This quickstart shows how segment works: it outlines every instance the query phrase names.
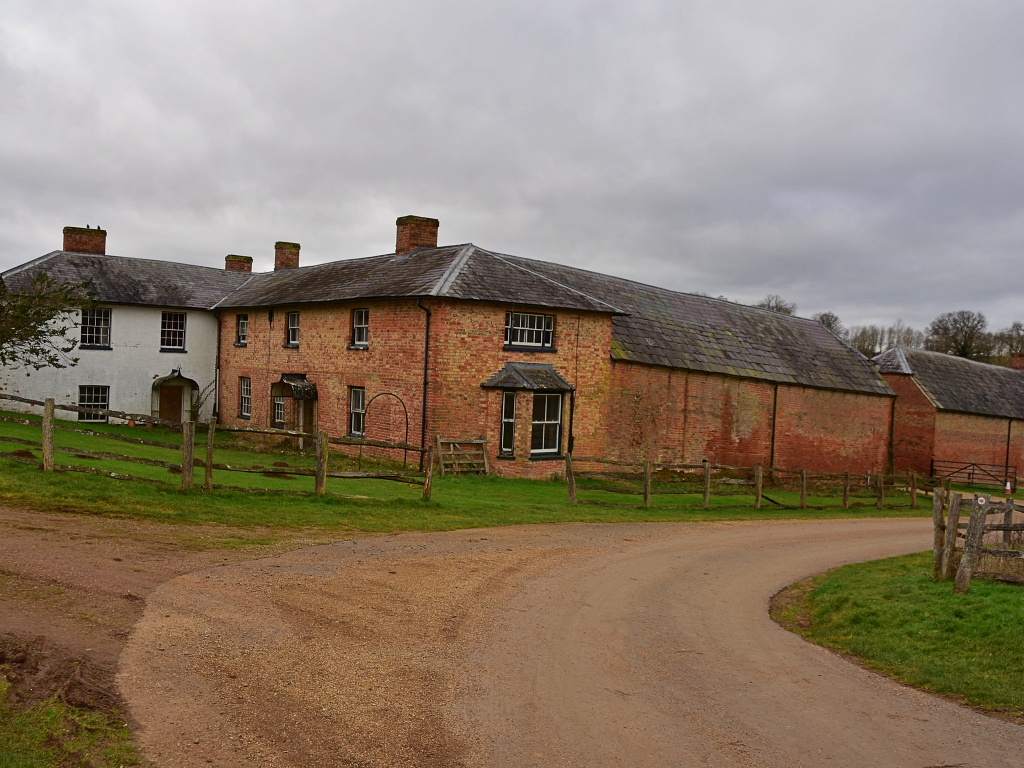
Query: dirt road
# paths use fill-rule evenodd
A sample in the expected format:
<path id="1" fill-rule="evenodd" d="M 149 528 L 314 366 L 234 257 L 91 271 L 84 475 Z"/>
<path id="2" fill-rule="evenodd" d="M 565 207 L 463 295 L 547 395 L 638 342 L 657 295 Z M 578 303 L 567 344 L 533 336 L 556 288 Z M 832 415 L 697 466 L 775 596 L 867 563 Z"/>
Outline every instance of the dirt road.
<path id="1" fill-rule="evenodd" d="M 792 581 L 841 563 L 925 549 L 930 541 L 930 522 L 922 520 L 652 525 L 565 525 L 393 536 L 340 543 L 182 576 L 155 590 L 120 660 L 119 684 L 137 722 L 144 750 L 158 765 L 547 766 L 1020 766 L 1024 752 L 1024 730 L 895 684 L 789 634 L 771 622 L 766 611 L 772 594 Z"/>

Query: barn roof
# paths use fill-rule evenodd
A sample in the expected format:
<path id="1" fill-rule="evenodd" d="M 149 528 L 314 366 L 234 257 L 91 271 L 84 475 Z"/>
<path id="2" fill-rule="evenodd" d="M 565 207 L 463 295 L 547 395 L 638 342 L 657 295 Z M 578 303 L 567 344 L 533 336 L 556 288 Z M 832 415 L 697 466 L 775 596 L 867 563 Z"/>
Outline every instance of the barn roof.
<path id="1" fill-rule="evenodd" d="M 76 284 L 91 279 L 91 288 L 99 302 L 187 309 L 212 309 L 216 303 L 252 276 L 248 273 L 166 261 L 56 251 L 0 274 L 6 287 L 14 291 L 25 289 L 38 272 L 45 272 L 56 281 Z"/>
<path id="2" fill-rule="evenodd" d="M 938 409 L 1007 418 L 1024 418 L 1024 372 L 1000 366 L 991 365 L 941 353 L 900 347 L 895 347 L 872 359 L 881 373 L 912 375 Z"/>

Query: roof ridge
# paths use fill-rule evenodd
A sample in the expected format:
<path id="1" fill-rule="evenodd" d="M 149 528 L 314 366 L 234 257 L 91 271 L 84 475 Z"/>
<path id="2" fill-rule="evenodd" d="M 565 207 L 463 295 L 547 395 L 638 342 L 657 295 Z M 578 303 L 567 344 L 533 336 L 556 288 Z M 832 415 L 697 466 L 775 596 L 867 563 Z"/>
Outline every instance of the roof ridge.
<path id="1" fill-rule="evenodd" d="M 461 247 L 445 272 L 431 290 L 429 295 L 435 296 L 446 295 L 446 293 L 461 273 L 468 261 L 472 251 L 477 247 L 472 244 L 468 244 Z"/>
<path id="2" fill-rule="evenodd" d="M 999 371 L 1007 371 L 1014 372 L 1017 370 L 1003 365 L 994 364 L 937 351 L 917 348 L 905 348 L 913 354 L 924 354 L 936 357 L 953 360 L 972 365 L 985 367 Z M 902 351 L 902 347 L 893 347 L 898 348 Z"/>
<path id="3" fill-rule="evenodd" d="M 473 246 L 479 251 L 515 268 L 519 269 L 558 286 L 564 289 L 611 308 L 615 313 L 630 314 L 608 302 L 565 284 L 553 278 L 530 269 L 522 265 L 508 260 L 511 258 L 518 258 L 500 254 Z"/>

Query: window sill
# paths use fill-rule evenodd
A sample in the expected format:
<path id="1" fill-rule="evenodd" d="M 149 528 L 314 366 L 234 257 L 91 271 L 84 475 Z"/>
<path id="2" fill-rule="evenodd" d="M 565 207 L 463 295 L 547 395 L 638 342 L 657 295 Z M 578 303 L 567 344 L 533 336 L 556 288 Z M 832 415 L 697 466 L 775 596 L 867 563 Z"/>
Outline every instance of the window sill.
<path id="1" fill-rule="evenodd" d="M 514 454 L 504 453 L 499 453 L 496 458 L 503 461 L 514 461 L 516 458 Z"/>
<path id="2" fill-rule="evenodd" d="M 366 440 L 365 433 L 361 434 L 349 433 L 346 436 L 347 438 L 359 440 Z"/>
<path id="3" fill-rule="evenodd" d="M 247 347 L 247 342 L 234 342 L 233 346 L 242 348 Z"/>
<path id="4" fill-rule="evenodd" d="M 187 353 L 187 350 L 183 348 L 161 348 L 159 351 L 162 353 L 183 353 L 181 354 Z"/>
<path id="5" fill-rule="evenodd" d="M 360 351 L 369 351 L 369 345 L 349 345 L 345 348 L 349 350 Z"/>
<path id="6" fill-rule="evenodd" d="M 550 454 L 546 453 L 540 454 L 530 454 L 530 461 L 564 461 L 566 457 L 562 454 Z"/>
<path id="7" fill-rule="evenodd" d="M 503 346 L 503 351 L 529 352 L 548 353 L 556 353 L 558 349 L 551 347 L 537 347 L 514 345 L 509 345 L 507 344 Z"/>
<path id="8" fill-rule="evenodd" d="M 78 348 L 80 350 L 92 350 L 111 351 L 113 346 L 105 345 L 92 345 L 80 344 Z"/>
<path id="9" fill-rule="evenodd" d="M 287 349 L 298 349 L 300 344 L 296 343 L 287 343 L 282 345 L 282 348 Z"/>
<path id="10" fill-rule="evenodd" d="M 251 416 L 250 415 L 238 414 L 237 418 L 245 420 L 250 420 Z"/>

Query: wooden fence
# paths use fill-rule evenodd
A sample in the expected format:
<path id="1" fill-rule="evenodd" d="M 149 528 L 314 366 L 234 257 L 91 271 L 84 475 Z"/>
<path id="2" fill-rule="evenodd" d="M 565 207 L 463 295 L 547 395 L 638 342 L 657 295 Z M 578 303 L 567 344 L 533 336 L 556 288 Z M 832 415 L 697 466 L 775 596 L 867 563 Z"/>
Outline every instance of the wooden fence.
<path id="1" fill-rule="evenodd" d="M 967 521 L 961 521 L 962 494 L 950 493 L 945 504 L 945 494 L 937 494 L 933 502 L 933 578 L 937 580 L 948 579 L 955 572 L 955 591 L 962 594 L 967 591 L 972 578 L 988 578 L 1024 584 L 1024 506 L 1010 498 L 1000 501 L 988 495 L 980 494 L 971 499 Z M 990 517 L 996 517 L 998 522 L 990 523 Z"/>
<path id="2" fill-rule="evenodd" d="M 10 400 L 43 408 L 41 427 L 41 441 L 37 443 L 16 438 L 0 437 L 2 441 L 41 447 L 43 471 L 82 471 L 110 477 L 153 482 L 159 481 L 74 465 L 56 466 L 54 460 L 55 451 L 71 453 L 81 458 L 93 458 L 129 462 L 181 470 L 181 490 L 193 488 L 194 481 L 196 424 L 188 421 L 176 422 L 147 415 L 69 405 L 57 405 L 52 398 L 40 401 L 0 393 L 0 400 Z M 324 430 L 315 434 L 282 429 L 218 425 L 212 418 L 208 423 L 199 425 L 207 430 L 206 454 L 204 462 L 206 488 L 222 487 L 213 485 L 213 470 L 233 472 L 265 474 L 268 470 L 261 468 L 249 468 L 214 462 L 214 443 L 217 430 L 235 433 L 257 434 L 296 438 L 314 438 L 316 442 L 316 469 L 273 467 L 270 471 L 278 475 L 313 476 L 316 495 L 325 494 L 327 477 L 350 479 L 381 479 L 424 485 L 424 498 L 430 498 L 432 461 L 428 461 L 427 478 L 401 473 L 340 472 L 328 470 L 330 445 L 367 446 L 421 452 L 422 448 L 410 444 L 358 439 L 349 437 L 331 437 Z M 55 410 L 106 416 L 134 422 L 155 424 L 182 431 L 182 446 L 69 427 L 55 424 Z M 113 453 L 88 451 L 55 446 L 55 428 L 83 434 L 181 451 L 181 464 Z M 2 416 L 1 420 L 32 424 L 31 420 Z M 5 458 L 19 459 L 5 453 Z"/>
<path id="3" fill-rule="evenodd" d="M 765 501 L 781 508 L 793 508 L 774 499 L 764 493 L 764 481 L 766 473 L 774 483 L 783 478 L 797 480 L 799 489 L 799 508 L 807 508 L 808 482 L 826 479 L 832 482 L 842 481 L 843 509 L 849 508 L 852 490 L 860 484 L 871 492 L 879 509 L 884 508 L 886 488 L 904 487 L 909 494 L 911 508 L 916 508 L 919 493 L 928 493 L 928 488 L 938 484 L 910 472 L 906 474 L 838 473 L 810 472 L 806 470 L 766 469 L 760 466 L 746 467 L 713 464 L 706 462 L 698 464 L 664 464 L 647 461 L 641 462 L 620 461 L 597 457 L 585 457 L 567 456 L 565 467 L 570 504 L 578 504 L 577 478 L 610 478 L 634 480 L 642 483 L 641 489 L 601 488 L 597 490 L 642 496 L 642 507 L 651 507 L 651 496 L 686 493 L 678 490 L 657 490 L 652 488 L 652 477 L 655 472 L 665 471 L 696 474 L 700 476 L 702 492 L 702 507 L 709 508 L 713 487 L 712 478 L 715 473 L 745 474 L 750 478 L 746 481 L 732 478 L 730 485 L 745 484 L 753 486 L 753 506 L 759 510 Z M 591 464 L 615 469 L 584 472 L 578 471 L 579 464 Z"/>

